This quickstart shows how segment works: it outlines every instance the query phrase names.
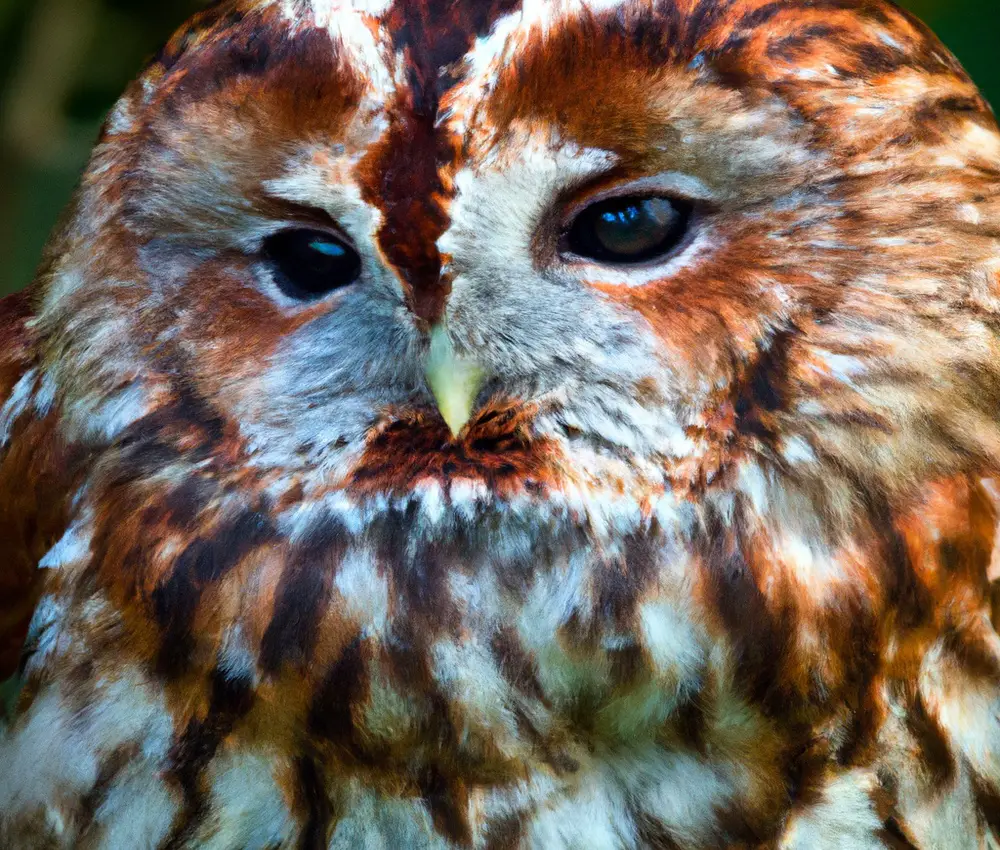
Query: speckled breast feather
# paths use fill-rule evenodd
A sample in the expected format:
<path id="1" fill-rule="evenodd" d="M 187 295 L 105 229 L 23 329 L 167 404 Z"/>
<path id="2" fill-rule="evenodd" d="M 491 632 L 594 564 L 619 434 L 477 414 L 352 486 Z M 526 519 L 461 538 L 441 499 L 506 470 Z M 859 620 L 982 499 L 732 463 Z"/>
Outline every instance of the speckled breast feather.
<path id="1" fill-rule="evenodd" d="M 1000 638 L 991 593 L 1000 475 L 1000 135 L 989 108 L 953 58 L 918 21 L 884 0 L 236 0 L 211 7 L 176 35 L 111 111 L 71 210 L 30 289 L 0 302 L 0 679 L 17 672 L 24 689 L 0 739 L 0 845 L 6 848 L 328 848 L 332 850 L 994 849 L 1000 840 Z M 559 244 L 567 215 L 621 189 L 690 199 L 691 234 L 668 259 L 625 266 L 567 259 Z M 289 226 L 322 228 L 351 243 L 363 269 L 354 285 L 300 304 L 280 292 L 260 245 Z M 424 376 L 434 330 L 483 377 L 467 423 L 453 435 Z"/>

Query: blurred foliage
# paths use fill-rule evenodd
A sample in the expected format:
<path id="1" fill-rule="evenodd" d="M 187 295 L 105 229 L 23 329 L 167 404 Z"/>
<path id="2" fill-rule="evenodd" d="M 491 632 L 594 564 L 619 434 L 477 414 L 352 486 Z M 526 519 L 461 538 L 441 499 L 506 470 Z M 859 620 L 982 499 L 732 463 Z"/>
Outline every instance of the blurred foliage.
<path id="1" fill-rule="evenodd" d="M 195 0 L 0 0 L 0 295 L 20 288 L 29 281 L 49 231 L 72 191 L 106 111 L 129 80 L 183 19 L 204 4 Z M 997 61 L 996 37 L 1000 29 L 1000 0 L 904 0 L 903 4 L 917 12 L 956 53 L 993 103 L 1000 105 L 1000 65 Z"/>

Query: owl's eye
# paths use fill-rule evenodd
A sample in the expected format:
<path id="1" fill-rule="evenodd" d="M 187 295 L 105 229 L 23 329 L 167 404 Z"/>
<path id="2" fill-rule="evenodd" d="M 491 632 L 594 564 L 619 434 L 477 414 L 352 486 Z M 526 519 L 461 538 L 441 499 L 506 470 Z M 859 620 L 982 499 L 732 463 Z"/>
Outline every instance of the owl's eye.
<path id="1" fill-rule="evenodd" d="M 353 249 L 328 233 L 322 231 L 306 229 L 281 231 L 269 237 L 264 243 L 263 254 L 273 267 L 275 280 L 282 292 L 288 296 L 300 300 L 317 299 L 355 282 L 361 274 L 361 258 Z"/>
<path id="2" fill-rule="evenodd" d="M 688 229 L 692 210 L 691 204 L 679 200 L 662 197 L 618 197 L 595 203 L 583 211 L 572 224 L 567 237 L 567 248 L 574 254 L 601 262 L 624 264 L 644 262 L 669 253 L 682 241 Z"/>

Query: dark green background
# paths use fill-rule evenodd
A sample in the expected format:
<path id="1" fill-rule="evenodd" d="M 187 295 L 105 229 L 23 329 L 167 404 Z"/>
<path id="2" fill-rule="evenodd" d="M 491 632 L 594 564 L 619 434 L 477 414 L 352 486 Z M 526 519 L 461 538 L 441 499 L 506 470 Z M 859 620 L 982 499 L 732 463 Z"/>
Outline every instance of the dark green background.
<path id="1" fill-rule="evenodd" d="M 48 233 L 73 188 L 106 110 L 145 60 L 186 16 L 204 4 L 191 0 L 0 0 L 0 295 L 16 290 L 29 282 Z M 1000 105 L 1000 0 L 907 0 L 903 3 L 924 18 L 961 60 L 992 102 Z"/>

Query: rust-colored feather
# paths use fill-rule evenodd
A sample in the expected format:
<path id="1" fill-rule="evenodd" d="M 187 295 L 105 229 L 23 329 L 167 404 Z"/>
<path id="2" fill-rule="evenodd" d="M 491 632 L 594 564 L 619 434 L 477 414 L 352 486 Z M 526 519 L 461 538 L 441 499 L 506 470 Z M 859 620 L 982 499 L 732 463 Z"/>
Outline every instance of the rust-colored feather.
<path id="1" fill-rule="evenodd" d="M 16 670 L 31 614 L 40 590 L 40 577 L 29 541 L 25 537 L 25 523 L 33 523 L 35 511 L 29 507 L 25 510 L 24 500 L 32 485 L 25 468 L 25 456 L 33 447 L 21 440 L 14 441 L 13 435 L 0 449 L 0 681 L 12 675 Z M 25 324 L 31 314 L 30 295 L 25 293 L 0 300 L 0 339 L 4 340 L 0 353 L 0 404 L 11 398 L 14 388 L 32 366 L 33 354 Z"/>

